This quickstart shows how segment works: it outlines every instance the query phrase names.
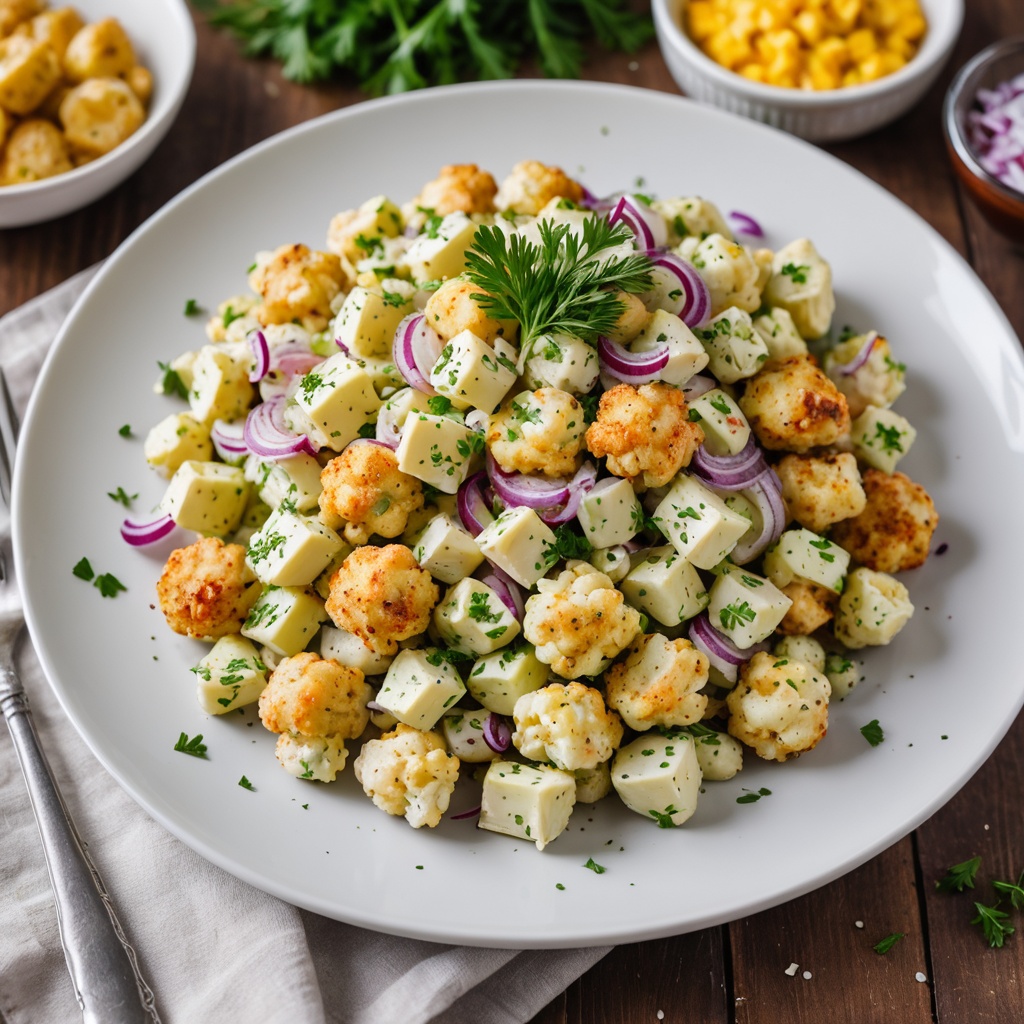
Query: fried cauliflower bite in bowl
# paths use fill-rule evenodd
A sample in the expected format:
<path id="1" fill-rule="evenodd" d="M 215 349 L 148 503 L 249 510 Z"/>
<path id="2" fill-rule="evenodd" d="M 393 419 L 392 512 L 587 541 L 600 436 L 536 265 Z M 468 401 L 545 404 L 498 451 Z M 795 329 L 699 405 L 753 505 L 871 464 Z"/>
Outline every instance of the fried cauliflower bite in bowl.
<path id="1" fill-rule="evenodd" d="M 440 597 L 440 591 L 428 572 L 420 568 L 409 548 L 398 543 L 381 547 L 366 546 L 356 548 L 330 578 L 326 611 L 336 626 L 360 638 L 366 647 L 378 654 L 395 655 L 400 642 L 425 631 L 430 623 L 431 614 Z"/>
<path id="2" fill-rule="evenodd" d="M 250 287 L 262 300 L 254 311 L 263 326 L 296 322 L 313 331 L 324 330 L 333 317 L 332 302 L 348 283 L 346 270 L 336 254 L 312 249 L 301 243 L 280 245 L 272 253 L 261 254 L 249 276 Z"/>
<path id="3" fill-rule="evenodd" d="M 331 528 L 343 528 L 345 538 L 353 545 L 365 544 L 373 534 L 389 539 L 399 536 L 406 530 L 410 516 L 424 506 L 422 483 L 399 469 L 397 456 L 390 448 L 370 441 L 352 443 L 321 470 L 320 519 Z"/>
<path id="4" fill-rule="evenodd" d="M 571 476 L 578 468 L 586 427 L 583 408 L 574 396 L 558 388 L 544 387 L 531 392 L 523 392 L 510 399 L 490 418 L 486 435 L 486 443 L 491 456 L 504 472 L 540 473 L 553 477 Z"/>
<path id="5" fill-rule="evenodd" d="M 525 160 L 516 164 L 510 173 L 502 182 L 495 198 L 495 206 L 499 211 L 532 216 L 536 216 L 553 199 L 566 199 L 573 203 L 580 203 L 584 197 L 584 188 L 560 168 L 546 165 L 536 160 Z"/>
<path id="6" fill-rule="evenodd" d="M 213 641 L 222 636 L 239 632 L 261 589 L 246 561 L 246 550 L 242 545 L 226 543 L 217 537 L 204 537 L 189 546 L 172 551 L 156 585 L 159 604 L 169 626 L 176 633 L 199 640 Z"/>
<path id="7" fill-rule="evenodd" d="M 40 47 L 55 51 L 58 75 L 31 112 L 16 113 L 0 99 L 0 122 L 30 117 L 59 127 L 58 133 L 20 132 L 9 163 L 17 183 L 0 186 L 0 229 L 49 221 L 91 203 L 121 183 L 146 161 L 174 123 L 190 84 L 196 52 L 195 31 L 185 3 L 176 0 L 79 0 L 72 4 L 80 19 L 70 21 L 60 5 L 34 4 L 5 5 L 3 11 L 10 25 L 0 36 L 19 39 L 15 64 L 0 72 L 0 78 L 18 82 L 38 81 L 43 87 L 52 75 L 52 61 L 39 60 Z M 84 96 L 95 97 L 93 83 L 106 79 L 120 83 L 112 88 L 104 87 L 100 107 L 76 99 L 68 106 L 82 150 L 69 145 L 59 120 L 60 99 L 80 83 L 89 84 Z M 137 104 L 144 108 L 145 118 L 123 141 L 118 137 L 138 114 Z M 106 23 L 115 19 L 123 31 L 113 41 Z M 111 149 L 95 147 L 100 135 L 117 143 Z M 107 113 L 119 130 L 109 132 Z M 121 35 L 127 37 L 130 49 L 127 56 Z M 73 36 L 82 30 L 86 33 L 72 45 Z M 65 74 L 65 57 L 71 62 Z"/>
<path id="8" fill-rule="evenodd" d="M 833 524 L 861 513 L 865 507 L 866 499 L 856 458 L 850 453 L 830 453 L 820 456 L 787 454 L 774 466 L 782 486 L 782 494 L 789 516 L 802 526 L 816 533 L 823 533 Z"/>
<path id="9" fill-rule="evenodd" d="M 601 394 L 596 421 L 586 429 L 586 448 L 596 457 L 607 456 L 607 469 L 613 474 L 639 483 L 647 489 L 666 485 L 683 467 L 688 466 L 696 449 L 705 439 L 700 425 L 691 421 L 683 392 L 672 385 L 661 383 L 644 384 L 639 386 L 622 383 Z"/>
<path id="10" fill-rule="evenodd" d="M 498 186 L 492 175 L 475 164 L 460 164 L 443 166 L 437 177 L 425 184 L 412 205 L 420 210 L 428 210 L 441 217 L 456 212 L 471 214 L 485 214 L 494 212 Z"/>
<path id="11" fill-rule="evenodd" d="M 437 732 L 420 730 L 399 723 L 393 730 L 376 739 L 367 740 L 353 764 L 356 778 L 377 807 L 393 816 L 403 816 L 413 828 L 436 827 L 447 809 L 458 777 L 460 762 L 458 758 L 447 753 L 443 737 Z"/>
<path id="12" fill-rule="evenodd" d="M 447 279 L 431 294 L 424 309 L 426 321 L 445 343 L 466 329 L 491 346 L 499 336 L 510 341 L 514 339 L 518 326 L 516 321 L 494 319 L 474 296 L 488 294 L 464 276 Z"/>

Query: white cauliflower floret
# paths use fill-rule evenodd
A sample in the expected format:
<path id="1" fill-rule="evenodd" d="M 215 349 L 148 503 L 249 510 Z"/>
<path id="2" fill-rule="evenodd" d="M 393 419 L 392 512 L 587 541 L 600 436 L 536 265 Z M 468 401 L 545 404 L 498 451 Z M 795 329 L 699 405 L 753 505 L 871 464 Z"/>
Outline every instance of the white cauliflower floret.
<path id="1" fill-rule="evenodd" d="M 489 294 L 462 275 L 445 280 L 431 295 L 424 309 L 426 321 L 445 343 L 467 330 L 491 346 L 498 337 L 513 339 L 517 328 L 515 320 L 499 320 L 490 316 L 474 296 Z"/>
<path id="2" fill-rule="evenodd" d="M 498 210 L 536 216 L 552 199 L 563 198 L 578 204 L 584 197 L 583 187 L 558 167 L 545 165 L 535 160 L 527 160 L 516 164 L 509 175 L 502 182 L 495 198 L 495 205 Z"/>
<path id="3" fill-rule="evenodd" d="M 849 649 L 858 649 L 868 646 L 887 645 L 912 617 L 914 609 L 907 588 L 892 576 L 860 566 L 849 574 L 835 615 L 834 636 Z"/>
<path id="4" fill-rule="evenodd" d="M 889 408 L 905 389 L 905 366 L 893 359 L 888 340 L 874 332 L 864 335 L 855 335 L 840 342 L 824 357 L 824 369 L 846 397 L 852 417 L 859 416 L 869 406 Z M 842 366 L 852 363 L 870 342 L 871 348 L 866 360 L 852 373 L 843 372 Z"/>
<path id="5" fill-rule="evenodd" d="M 768 358 L 764 364 L 766 368 L 792 356 L 802 356 L 808 353 L 807 343 L 798 332 L 789 311 L 781 307 L 772 307 L 766 312 L 753 318 L 753 326 L 768 348 Z"/>
<path id="6" fill-rule="evenodd" d="M 538 592 L 527 599 L 523 625 L 524 637 L 536 647 L 536 656 L 565 679 L 596 675 L 634 639 L 640 630 L 640 613 L 628 605 L 610 579 L 585 562 L 574 562 L 562 571 L 555 580 L 541 579 L 537 584 Z"/>
<path id="7" fill-rule="evenodd" d="M 386 733 L 379 739 L 366 741 L 353 765 L 356 778 L 377 807 L 392 815 L 403 816 L 415 828 L 436 826 L 447 809 L 458 777 L 460 760 L 446 752 L 443 738 L 436 732 L 425 732 L 399 723 L 393 731 Z"/>
<path id="8" fill-rule="evenodd" d="M 624 729 L 618 715 L 607 707 L 600 691 L 578 682 L 570 682 L 565 684 L 555 683 L 521 696 L 516 702 L 513 713 L 515 728 L 511 741 L 523 756 L 539 762 L 550 762 L 562 770 L 590 769 L 609 760 L 621 741 Z"/>
<path id="9" fill-rule="evenodd" d="M 424 499 L 421 481 L 399 470 L 396 452 L 384 446 L 372 443 L 356 443 L 350 445 L 321 470 L 320 518 L 327 525 L 337 529 L 344 522 L 344 536 L 351 544 L 365 544 L 374 533 L 389 539 L 399 536 L 406 530 L 410 514 L 423 507 Z"/>
<path id="10" fill-rule="evenodd" d="M 339 257 L 335 254 L 311 249 L 303 244 L 285 244 L 274 250 L 267 258 L 258 261 L 249 278 L 250 287 L 263 298 L 255 313 L 263 325 L 289 322 L 295 320 L 311 330 L 317 331 L 325 329 L 333 316 L 332 302 L 347 282 Z"/>
<path id="11" fill-rule="evenodd" d="M 827 678 L 806 665 L 793 659 L 780 659 L 766 652 L 758 652 L 741 670 L 739 682 L 727 697 L 729 733 L 767 760 L 783 761 L 812 749 L 827 734 L 828 706 L 831 688 Z"/>
<path id="12" fill-rule="evenodd" d="M 708 286 L 711 302 L 710 316 L 714 316 L 731 306 L 735 306 L 750 314 L 761 306 L 760 280 L 762 271 L 750 250 L 719 233 L 712 233 L 694 246 L 681 245 L 680 251 L 693 265 Z"/>
<path id="13" fill-rule="evenodd" d="M 797 239 L 776 252 L 774 256 L 771 275 L 764 289 L 764 299 L 774 306 L 780 306 L 789 312 L 797 329 L 806 340 L 823 336 L 829 329 L 835 306 L 831 268 L 808 239 Z"/>
<path id="14" fill-rule="evenodd" d="M 261 327 L 261 323 L 255 312 L 258 306 L 258 299 L 251 295 L 238 295 L 227 299 L 218 304 L 216 313 L 207 322 L 205 326 L 206 335 L 211 342 L 234 341 L 244 341 L 250 332 Z"/>
<path id="15" fill-rule="evenodd" d="M 774 644 L 773 651 L 777 658 L 791 658 L 807 665 L 820 674 L 825 671 L 826 653 L 821 643 L 812 636 L 800 634 L 786 635 Z"/>
<path id="16" fill-rule="evenodd" d="M 688 725 L 701 720 L 707 705 L 707 697 L 699 692 L 708 682 L 709 659 L 687 639 L 671 640 L 658 633 L 642 635 L 634 641 L 625 660 L 616 663 L 606 674 L 606 697 L 610 706 L 616 709 L 630 728 L 641 731 L 657 726 L 669 727 Z"/>
<path id="17" fill-rule="evenodd" d="M 490 417 L 486 437 L 488 449 L 499 466 L 507 472 L 539 472 L 552 477 L 571 476 L 576 470 L 586 428 L 583 408 L 574 396 L 557 388 L 544 387 L 531 392 L 522 392 L 505 403 L 499 411 Z"/>
<path id="18" fill-rule="evenodd" d="M 425 184 L 415 202 L 416 206 L 442 217 L 454 212 L 462 212 L 467 214 L 493 212 L 497 185 L 492 175 L 475 164 L 460 164 L 442 166 L 437 178 Z"/>
<path id="19" fill-rule="evenodd" d="M 673 246 L 678 245 L 684 238 L 693 237 L 700 239 L 712 234 L 719 234 L 731 242 L 734 238 L 726 220 L 714 203 L 700 197 L 675 197 L 663 200 L 654 199 L 651 206 L 664 217 L 668 228 L 668 245 Z"/>
<path id="20" fill-rule="evenodd" d="M 344 741 L 337 737 L 307 737 L 288 734 L 281 734 L 276 744 L 274 753 L 284 770 L 294 777 L 324 782 L 333 782 L 346 765 L 348 753 Z"/>
<path id="21" fill-rule="evenodd" d="M 392 238 L 400 234 L 404 226 L 403 218 L 399 208 L 382 194 L 364 201 L 358 208 L 338 212 L 330 221 L 326 242 L 328 249 L 354 265 L 367 253 L 367 243 L 379 242 L 386 238 Z"/>
<path id="22" fill-rule="evenodd" d="M 782 493 L 789 515 L 801 525 L 816 533 L 821 533 L 835 523 L 859 514 L 864 509 L 866 499 L 856 459 L 850 452 L 816 456 L 790 454 L 781 459 L 775 468 L 782 485 Z"/>

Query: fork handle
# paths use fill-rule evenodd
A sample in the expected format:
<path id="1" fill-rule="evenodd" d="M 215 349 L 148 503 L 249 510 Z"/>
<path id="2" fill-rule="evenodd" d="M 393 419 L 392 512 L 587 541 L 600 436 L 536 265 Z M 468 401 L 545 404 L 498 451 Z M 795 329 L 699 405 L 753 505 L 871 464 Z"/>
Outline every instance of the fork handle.
<path id="1" fill-rule="evenodd" d="M 101 878 L 71 818 L 40 744 L 21 685 L 0 702 L 21 764 L 40 834 L 55 900 L 60 937 L 77 999 L 86 1024 L 160 1024 L 153 993 L 140 973 L 135 951 L 127 940 Z M 12 675 L 12 669 L 0 666 L 0 677 Z"/>

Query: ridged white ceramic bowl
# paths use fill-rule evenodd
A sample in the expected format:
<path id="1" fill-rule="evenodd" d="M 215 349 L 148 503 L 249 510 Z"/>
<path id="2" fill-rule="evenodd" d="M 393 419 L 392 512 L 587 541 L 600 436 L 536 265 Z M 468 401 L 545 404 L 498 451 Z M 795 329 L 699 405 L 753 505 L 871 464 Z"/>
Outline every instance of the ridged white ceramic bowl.
<path id="1" fill-rule="evenodd" d="M 753 82 L 717 64 L 700 50 L 682 28 L 687 0 L 652 0 L 652 9 L 660 47 L 669 70 L 683 92 L 690 97 L 773 126 L 814 142 L 830 142 L 858 137 L 886 125 L 908 111 L 924 95 L 942 69 L 958 37 L 964 14 L 964 0 L 919 0 L 929 26 L 920 49 L 904 68 L 877 81 L 828 91 L 798 90 Z"/>
<path id="2" fill-rule="evenodd" d="M 140 62 L 152 71 L 154 88 L 146 120 L 138 130 L 117 148 L 94 161 L 66 173 L 30 183 L 0 187 L 0 228 L 16 227 L 51 220 L 89 204 L 121 183 L 148 158 L 170 128 L 183 102 L 191 80 L 195 60 L 196 42 L 193 24 L 184 0 L 74 0 L 73 5 L 88 23 L 107 17 L 117 17 L 128 33 Z"/>

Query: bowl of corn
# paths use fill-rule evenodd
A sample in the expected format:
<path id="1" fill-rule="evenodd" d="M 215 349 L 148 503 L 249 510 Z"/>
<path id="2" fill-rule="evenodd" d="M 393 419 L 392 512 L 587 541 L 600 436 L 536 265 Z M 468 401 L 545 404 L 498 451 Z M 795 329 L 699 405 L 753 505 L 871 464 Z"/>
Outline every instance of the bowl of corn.
<path id="1" fill-rule="evenodd" d="M 964 0 L 651 0 L 661 52 L 678 86 L 690 97 L 763 122 L 814 142 L 832 142 L 861 136 L 892 122 L 917 103 L 937 78 L 958 37 L 964 16 Z"/>

